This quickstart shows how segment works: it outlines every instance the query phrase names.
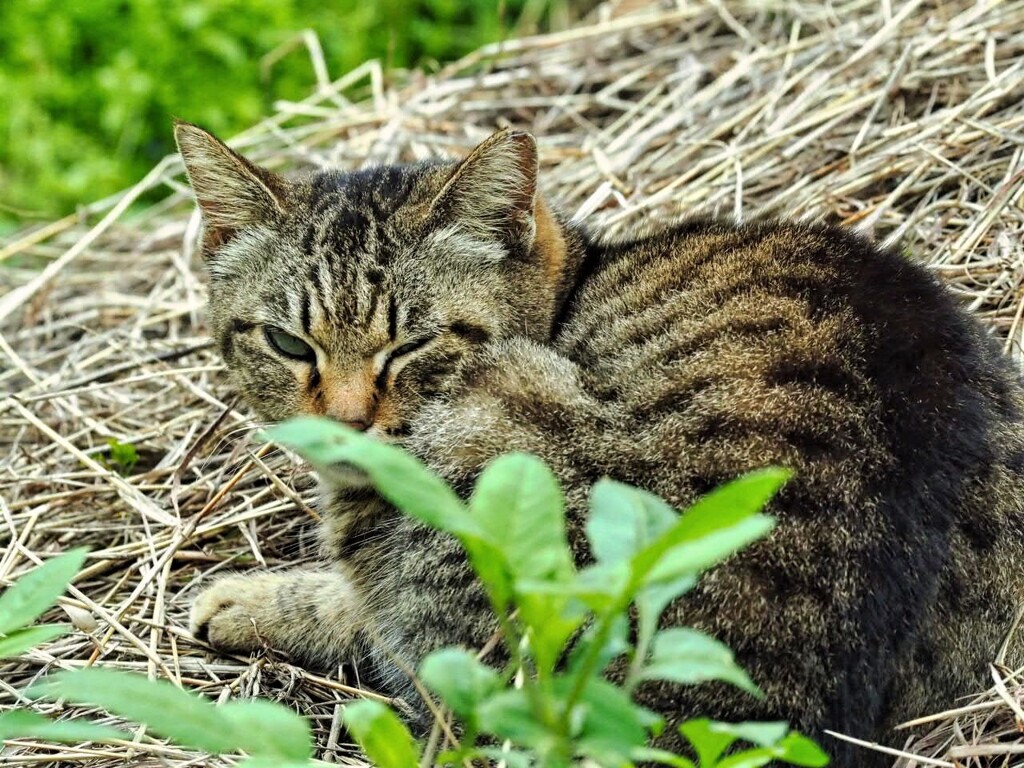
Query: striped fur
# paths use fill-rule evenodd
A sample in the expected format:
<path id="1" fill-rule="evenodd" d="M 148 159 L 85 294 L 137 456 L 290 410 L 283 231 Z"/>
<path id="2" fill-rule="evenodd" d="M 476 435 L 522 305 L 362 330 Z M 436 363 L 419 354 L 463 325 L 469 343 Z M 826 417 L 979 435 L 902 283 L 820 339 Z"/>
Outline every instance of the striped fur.
<path id="1" fill-rule="evenodd" d="M 464 162 L 381 168 L 350 174 L 322 171 L 299 183 L 256 177 L 252 193 L 235 197 L 237 178 L 206 218 L 215 232 L 234 199 L 230 222 L 247 219 L 258 185 L 279 190 L 283 211 L 208 238 L 211 323 L 240 389 L 261 416 L 273 420 L 316 409 L 322 380 L 364 370 L 374 379 L 377 419 L 371 432 L 406 446 L 465 493 L 486 461 L 510 449 L 534 452 L 553 466 L 567 492 L 571 543 L 581 564 L 587 559 L 583 528 L 587 488 L 603 474 L 647 488 L 680 506 L 739 473 L 770 464 L 792 467 L 797 476 L 772 505 L 780 523 L 772 536 L 713 571 L 689 597 L 669 608 L 666 622 L 695 625 L 728 642 L 768 696 L 761 702 L 722 687 L 687 688 L 653 684 L 642 692 L 644 702 L 674 722 L 698 714 L 729 719 L 782 718 L 815 735 L 828 728 L 887 742 L 892 723 L 939 708 L 979 686 L 1024 593 L 1024 439 L 1021 386 L 978 325 L 964 314 L 925 271 L 838 228 L 775 222 L 741 225 L 693 219 L 631 241 L 605 242 L 559 222 L 535 194 L 536 152 L 525 133 L 495 135 Z M 433 648 L 451 644 L 481 647 L 495 627 L 486 602 L 454 541 L 399 516 L 367 488 L 343 473 L 326 479 L 323 568 L 230 577 L 202 593 L 194 608 L 194 629 L 225 649 L 252 650 L 264 640 L 316 665 L 357 657 L 363 674 L 410 703 L 410 719 L 423 718 L 422 705 L 404 673 Z M 192 177 L 225 154 L 222 145 L 193 127 L 179 126 L 179 142 Z M 259 333 L 268 323 L 305 339 L 318 350 L 316 364 L 280 359 Z M 869 765 L 871 757 L 831 742 L 839 768 Z M 415 351 L 379 371 L 388 351 L 425 338 Z"/>

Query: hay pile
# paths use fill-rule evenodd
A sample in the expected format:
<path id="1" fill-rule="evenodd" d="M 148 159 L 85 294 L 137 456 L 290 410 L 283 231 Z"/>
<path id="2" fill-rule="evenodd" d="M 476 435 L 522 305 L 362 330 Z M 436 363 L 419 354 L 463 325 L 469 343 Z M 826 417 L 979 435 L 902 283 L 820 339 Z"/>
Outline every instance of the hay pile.
<path id="1" fill-rule="evenodd" d="M 840 221 L 902 244 L 934 269 L 1021 362 L 1024 333 L 1024 211 L 1024 2 L 841 0 L 826 4 L 795 0 L 680 2 L 676 5 L 614 4 L 599 8 L 592 25 L 489 47 L 435 73 L 384 73 L 373 61 L 297 103 L 281 103 L 272 117 L 236 138 L 237 147 L 276 168 L 386 163 L 464 151 L 501 124 L 529 128 L 540 137 L 543 185 L 565 211 L 618 231 L 701 209 L 744 218 L 768 211 Z M 277 657 L 243 660 L 208 654 L 185 630 L 189 597 L 209 576 L 225 569 L 280 566 L 311 554 L 310 480 L 292 460 L 278 452 L 258 452 L 201 324 L 205 289 L 196 251 L 197 222 L 177 158 L 169 157 L 132 190 L 0 245 L 0 442 L 0 583 L 5 584 L 55 552 L 84 543 L 94 551 L 65 604 L 84 611 L 96 625 L 0 668 L 0 709 L 27 705 L 17 692 L 50 668 L 77 668 L 94 662 L 169 678 L 219 699 L 256 694 L 285 701 L 313 720 L 326 761 L 355 762 L 339 728 L 339 713 L 359 683 L 353 676 L 311 674 Z M 899 765 L 1022 765 L 1020 677 L 1002 669 L 1004 683 L 913 731 L 906 748 L 932 759 L 901 758 Z M 68 748 L 23 742 L 3 748 L 0 765 L 219 764 L 145 738 L 141 729 L 134 745 Z M 135 445 L 139 462 L 123 476 L 109 460 L 108 439 Z M 134 201 L 155 189 L 167 199 L 139 210 Z M 31 704 L 41 712 L 57 713 L 53 704 Z"/>

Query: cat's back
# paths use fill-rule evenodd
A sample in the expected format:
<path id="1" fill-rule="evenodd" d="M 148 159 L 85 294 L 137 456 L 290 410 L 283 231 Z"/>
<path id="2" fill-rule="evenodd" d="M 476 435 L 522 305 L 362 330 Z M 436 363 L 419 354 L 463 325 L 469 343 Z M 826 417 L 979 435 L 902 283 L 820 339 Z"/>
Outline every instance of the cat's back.
<path id="1" fill-rule="evenodd" d="M 588 270 L 562 318 L 554 344 L 583 368 L 591 390 L 630 425 L 630 439 L 605 453 L 609 465 L 598 469 L 649 488 L 680 505 L 738 474 L 768 465 L 790 466 L 796 475 L 772 506 L 780 522 L 773 535 L 706 577 L 694 596 L 674 608 L 673 622 L 694 623 L 728 642 L 767 690 L 765 717 L 785 716 L 810 727 L 823 722 L 848 733 L 871 733 L 885 723 L 945 705 L 979 686 L 1022 594 L 1024 543 L 1024 457 L 1020 384 L 983 330 L 920 265 L 836 227 L 764 221 L 743 226 L 698 219 L 637 240 L 591 245 Z M 734 710 L 714 692 L 680 704 L 726 718 L 751 716 L 746 703 Z M 651 706 L 671 712 L 678 688 L 651 691 Z"/>
<path id="2" fill-rule="evenodd" d="M 590 246 L 590 263 L 561 320 L 554 344 L 588 371 L 599 396 L 622 405 L 637 424 L 653 427 L 670 419 L 699 442 L 725 441 L 732 447 L 768 430 L 799 456 L 825 458 L 877 449 L 898 462 L 975 464 L 988 458 L 989 433 L 996 422 L 1020 422 L 1021 386 L 982 329 L 925 269 L 893 249 L 883 249 L 840 227 L 768 220 L 741 225 L 699 218 L 639 239 Z"/>

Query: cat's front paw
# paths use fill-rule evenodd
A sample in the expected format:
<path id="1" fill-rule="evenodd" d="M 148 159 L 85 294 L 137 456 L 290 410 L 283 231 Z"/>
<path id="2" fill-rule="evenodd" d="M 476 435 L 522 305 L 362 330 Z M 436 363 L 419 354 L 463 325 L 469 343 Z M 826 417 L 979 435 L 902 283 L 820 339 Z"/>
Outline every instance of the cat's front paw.
<path id="1" fill-rule="evenodd" d="M 316 567 L 228 576 L 216 581 L 196 598 L 192 608 L 190 626 L 195 637 L 221 650 L 238 653 L 248 653 L 271 647 L 293 659 L 316 664 L 334 664 L 347 651 L 361 625 L 361 601 L 352 581 L 342 569 Z"/>
<path id="2" fill-rule="evenodd" d="M 260 616 L 265 615 L 268 604 L 273 599 L 273 593 L 266 581 L 258 575 L 238 575 L 221 578 L 199 594 L 193 604 L 190 617 L 190 630 L 196 638 L 222 650 L 238 653 L 247 653 L 261 650 L 266 645 L 260 632 Z"/>

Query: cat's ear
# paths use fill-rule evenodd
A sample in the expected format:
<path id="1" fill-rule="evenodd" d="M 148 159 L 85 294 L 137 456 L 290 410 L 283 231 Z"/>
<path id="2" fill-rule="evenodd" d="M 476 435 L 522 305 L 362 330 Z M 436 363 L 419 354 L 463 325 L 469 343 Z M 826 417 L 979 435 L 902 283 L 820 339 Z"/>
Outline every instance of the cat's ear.
<path id="1" fill-rule="evenodd" d="M 502 130 L 482 142 L 455 169 L 431 204 L 430 215 L 435 219 L 453 221 L 483 238 L 500 240 L 510 247 L 531 247 L 536 231 L 535 215 L 538 163 L 536 141 L 530 133 Z"/>
<path id="2" fill-rule="evenodd" d="M 187 175 L 201 209 L 208 231 L 219 243 L 228 240 L 234 232 L 245 227 L 275 219 L 284 212 L 287 182 L 279 176 L 250 162 L 204 129 L 184 121 L 175 121 L 174 129 L 175 139 L 184 163 Z"/>

